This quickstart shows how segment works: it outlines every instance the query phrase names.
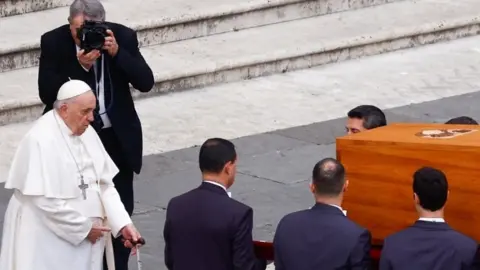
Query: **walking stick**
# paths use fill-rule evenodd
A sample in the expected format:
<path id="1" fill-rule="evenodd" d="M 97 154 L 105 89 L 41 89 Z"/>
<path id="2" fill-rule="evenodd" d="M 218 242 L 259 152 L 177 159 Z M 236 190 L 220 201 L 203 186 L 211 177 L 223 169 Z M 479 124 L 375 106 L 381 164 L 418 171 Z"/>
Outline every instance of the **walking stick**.
<path id="1" fill-rule="evenodd" d="M 131 240 L 129 241 L 133 244 L 132 245 L 137 247 L 136 257 L 137 259 L 137 268 L 138 270 L 142 270 L 143 268 L 143 264 L 141 260 L 140 249 L 139 245 L 143 246 L 147 242 L 143 239 L 145 238 L 139 238 L 138 241 L 135 242 Z M 124 238 L 123 241 L 126 241 Z"/>
<path id="2" fill-rule="evenodd" d="M 141 270 L 143 269 L 143 265 L 140 257 L 140 249 L 141 248 L 137 247 L 136 255 L 137 261 L 137 270 Z"/>

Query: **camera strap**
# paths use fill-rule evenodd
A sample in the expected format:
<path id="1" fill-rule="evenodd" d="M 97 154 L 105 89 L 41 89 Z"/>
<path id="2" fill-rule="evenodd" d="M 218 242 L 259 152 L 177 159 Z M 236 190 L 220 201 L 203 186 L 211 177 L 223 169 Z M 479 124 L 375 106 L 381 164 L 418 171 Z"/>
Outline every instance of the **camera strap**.
<path id="1" fill-rule="evenodd" d="M 95 94 L 97 98 L 98 115 L 102 115 L 106 114 L 110 110 L 113 105 L 113 86 L 112 82 L 109 68 L 106 64 L 104 55 L 102 54 L 96 61 L 94 66 L 95 82 L 96 83 L 95 90 Z M 100 95 L 103 94 L 103 103 L 105 110 L 102 112 L 100 112 Z M 103 93 L 101 91 L 101 87 L 103 87 Z M 107 104 L 107 99 L 109 101 Z"/>
<path id="2" fill-rule="evenodd" d="M 101 56 L 96 60 L 94 74 L 95 75 L 96 91 L 95 93 L 98 99 L 100 92 L 100 84 L 102 76 L 103 70 L 103 55 L 99 55 Z"/>

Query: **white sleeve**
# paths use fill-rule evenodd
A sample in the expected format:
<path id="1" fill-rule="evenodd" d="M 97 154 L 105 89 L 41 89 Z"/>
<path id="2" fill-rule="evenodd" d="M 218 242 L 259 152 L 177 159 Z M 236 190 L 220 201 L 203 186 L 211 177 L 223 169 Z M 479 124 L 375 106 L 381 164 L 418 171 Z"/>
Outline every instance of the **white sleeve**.
<path id="1" fill-rule="evenodd" d="M 119 236 L 121 229 L 127 225 L 132 223 L 132 221 L 126 210 L 114 185 L 106 185 L 102 187 L 102 191 L 101 196 L 109 226 L 110 226 L 112 233 L 115 237 Z"/>
<path id="2" fill-rule="evenodd" d="M 85 217 L 69 206 L 65 200 L 59 199 L 47 198 L 43 196 L 31 196 L 30 199 L 34 206 L 41 211 L 44 224 L 59 237 L 69 242 L 74 245 L 79 245 L 88 235 L 92 227 L 92 222 L 89 218 Z"/>

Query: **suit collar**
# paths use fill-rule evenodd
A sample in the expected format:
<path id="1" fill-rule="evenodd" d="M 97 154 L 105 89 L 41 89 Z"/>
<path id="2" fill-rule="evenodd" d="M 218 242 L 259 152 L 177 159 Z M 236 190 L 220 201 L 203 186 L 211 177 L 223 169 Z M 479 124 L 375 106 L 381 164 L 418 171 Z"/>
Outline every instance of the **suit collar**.
<path id="1" fill-rule="evenodd" d="M 311 209 L 311 210 L 316 211 L 318 211 L 329 214 L 340 215 L 345 216 L 345 215 L 338 207 L 322 203 L 316 203 Z"/>
<path id="2" fill-rule="evenodd" d="M 451 228 L 447 223 L 443 222 L 434 222 L 419 220 L 417 220 L 413 225 L 413 227 L 424 229 L 433 230 L 451 230 Z"/>
<path id="3" fill-rule="evenodd" d="M 202 183 L 199 188 L 205 190 L 206 190 L 222 195 L 228 196 L 228 194 L 226 190 L 224 188 L 214 184 L 206 182 L 202 182 Z"/>

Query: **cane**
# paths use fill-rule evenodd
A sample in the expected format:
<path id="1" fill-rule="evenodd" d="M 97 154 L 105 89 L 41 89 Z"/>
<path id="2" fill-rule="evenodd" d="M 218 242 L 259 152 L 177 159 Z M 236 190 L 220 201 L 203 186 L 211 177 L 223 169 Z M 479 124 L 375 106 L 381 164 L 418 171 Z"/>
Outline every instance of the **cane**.
<path id="1" fill-rule="evenodd" d="M 145 245 L 146 241 L 145 242 L 144 238 L 140 238 L 135 242 L 132 240 L 130 240 L 133 246 L 137 246 L 137 250 L 136 254 L 137 260 L 137 270 L 142 270 L 143 264 L 141 260 L 140 249 L 138 246 L 139 245 Z M 121 240 L 125 241 L 127 240 L 123 239 Z"/>

